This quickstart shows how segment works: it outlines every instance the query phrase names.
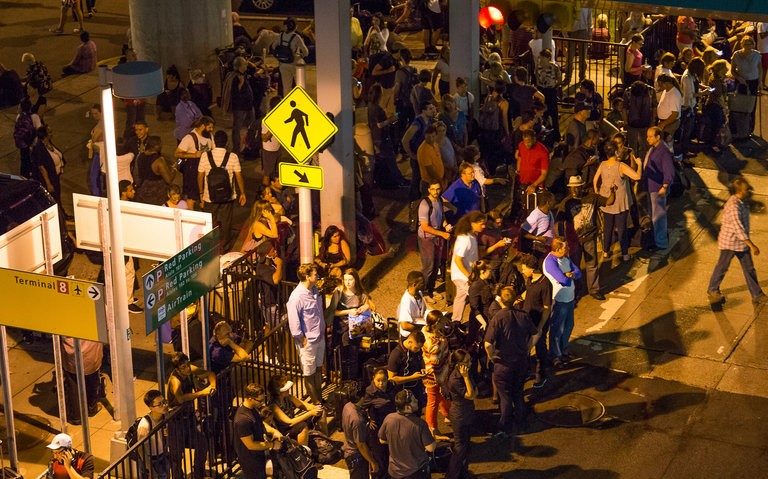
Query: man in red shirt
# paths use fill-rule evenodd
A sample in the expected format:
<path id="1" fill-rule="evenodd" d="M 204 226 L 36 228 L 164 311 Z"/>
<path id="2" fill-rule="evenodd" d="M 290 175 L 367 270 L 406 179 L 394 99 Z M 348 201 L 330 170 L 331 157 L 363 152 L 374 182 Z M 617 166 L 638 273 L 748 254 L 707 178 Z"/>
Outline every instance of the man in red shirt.
<path id="1" fill-rule="evenodd" d="M 697 37 L 697 26 L 693 17 L 687 16 L 678 16 L 676 21 L 677 29 L 676 44 L 680 53 L 685 48 L 692 48 L 693 44 Z"/>
<path id="2" fill-rule="evenodd" d="M 543 144 L 537 141 L 533 130 L 526 130 L 522 132 L 522 140 L 518 147 L 516 154 L 516 167 L 518 178 L 518 187 L 525 190 L 525 193 L 529 194 L 535 192 L 538 187 L 543 184 L 546 178 L 549 167 L 549 151 Z"/>

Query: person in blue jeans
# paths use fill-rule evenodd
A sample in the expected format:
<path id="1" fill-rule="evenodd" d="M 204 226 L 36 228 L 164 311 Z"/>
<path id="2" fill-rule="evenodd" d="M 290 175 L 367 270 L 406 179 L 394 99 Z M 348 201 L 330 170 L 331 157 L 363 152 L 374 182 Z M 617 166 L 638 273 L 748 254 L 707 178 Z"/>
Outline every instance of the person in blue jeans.
<path id="1" fill-rule="evenodd" d="M 644 162 L 643 168 L 651 203 L 651 215 L 654 233 L 655 249 L 667 249 L 669 246 L 667 220 L 667 194 L 674 177 L 674 167 L 672 154 L 663 141 L 662 129 L 655 126 L 648 129 L 646 139 L 650 149 Z"/>
<path id="2" fill-rule="evenodd" d="M 582 273 L 578 266 L 568 256 L 568 248 L 567 241 L 561 237 L 555 237 L 552 242 L 551 251 L 545 258 L 543 264 L 543 272 L 553 285 L 553 300 L 550 329 L 550 354 L 554 367 L 561 368 L 572 358 L 568 353 L 569 340 L 574 324 L 575 292 L 575 281 L 581 278 Z"/>

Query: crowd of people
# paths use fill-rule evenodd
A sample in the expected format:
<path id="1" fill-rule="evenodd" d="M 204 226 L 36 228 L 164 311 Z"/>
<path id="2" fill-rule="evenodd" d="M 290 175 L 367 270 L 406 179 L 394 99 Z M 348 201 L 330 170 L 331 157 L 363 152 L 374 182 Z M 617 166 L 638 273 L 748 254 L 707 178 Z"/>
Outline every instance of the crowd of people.
<path id="1" fill-rule="evenodd" d="M 236 47 L 227 53 L 219 108 L 233 119 L 229 133 L 212 117 L 213 93 L 202 72 L 192 72 L 186 86 L 175 66 L 165 70 L 165 90 L 156 100 L 157 119 L 174 119 L 176 146 L 171 161 L 163 155 L 161 137 L 151 134 L 143 100 L 126 102 L 127 125 L 117 149 L 122 199 L 210 212 L 221 229 L 222 251 L 233 247 L 233 208 L 252 202 L 244 251 L 258 257 L 255 279 L 274 290 L 288 276 L 299 281 L 286 303 L 288 329 L 297 353 L 308 399 L 295 395 L 296 385 L 284 375 L 273 375 L 266 384 L 247 384 L 244 401 L 233 416 L 236 455 L 247 477 L 266 477 L 267 452 L 282 449 L 285 437 L 307 446 L 312 429 L 327 433 L 323 370 L 333 369 L 339 379 L 366 383 L 351 392 L 341 414 L 345 458 L 351 477 L 427 478 L 436 444 L 447 439 L 438 417 L 451 427 L 453 444 L 446 477 L 467 478 L 475 399 L 487 394 L 498 407 L 499 421 L 490 433 L 499 441 L 529 430 L 532 390 L 539 389 L 575 358 L 570 343 L 576 305 L 583 298 L 606 299 L 601 277 L 616 261 L 633 262 L 632 243 L 649 253 L 670 249 L 667 213 L 669 198 L 682 194 L 685 164 L 696 140 L 718 154 L 730 135 L 749 136 L 754 128 L 754 100 L 768 72 L 768 25 L 677 19 L 676 51 L 660 53 L 655 70 L 642 53 L 648 19 L 634 11 L 622 24 L 622 88 L 604 100 L 589 74 L 586 49 L 571 44 L 563 56 L 531 39 L 530 62 L 506 62 L 528 27 L 508 44 L 483 45 L 479 98 L 468 90 L 469 78 L 450 78 L 450 47 L 442 34 L 446 2 L 430 1 L 422 11 L 426 57 L 436 59 L 435 68 L 418 71 L 410 65 L 414 55 L 383 16 L 371 16 L 367 31 L 354 16 L 351 29 L 362 34 L 352 43 L 357 105 L 365 107 L 374 147 L 372 167 L 355 184 L 362 212 L 372 218 L 370 186 L 385 190 L 407 189 L 409 230 L 416 235 L 422 269 L 408 273 L 393 327 L 396 339 L 385 361 L 372 368 L 363 367 L 361 342 L 387 325 L 354 266 L 349 233 L 334 225 L 324 230 L 314 262 L 298 265 L 296 247 L 297 200 L 280 182 L 275 167 L 286 154 L 270 131 L 257 123 L 294 85 L 297 62 L 313 55 L 313 26 L 303 29 L 290 17 L 279 30 L 259 29 L 254 37 L 233 17 Z M 183 353 L 175 354 L 165 402 L 160 391 L 149 391 L 143 400 L 151 411 L 138 426 L 139 437 L 146 437 L 170 407 L 182 407 L 191 427 L 184 429 L 182 445 L 194 451 L 194 477 L 204 477 L 208 452 L 206 435 L 221 432 L 198 427 L 194 402 L 223 392 L 215 374 L 233 362 L 246 361 L 252 350 L 224 325 L 217 325 L 210 351 L 216 370 L 207 371 L 192 365 Z M 25 86 L 36 93 L 22 101 L 14 135 L 21 157 L 21 174 L 35 178 L 59 201 L 64 160 L 44 123 L 45 94 L 52 87 L 45 67 L 30 57 Z M 741 261 L 755 303 L 766 302 L 750 258 L 760 252 L 749 238 L 749 183 L 739 182 L 729 203 L 720 261 L 708 289 L 711 302 L 724 301 L 718 287 L 733 256 Z M 89 190 L 104 196 L 104 129 L 99 104 L 91 107 Z M 156 443 L 146 464 L 155 477 L 177 477 L 178 453 Z M 592 25 L 590 8 L 582 8 L 567 38 L 607 40 L 606 18 Z M 255 189 L 245 184 L 241 161 L 259 155 L 264 182 Z M 577 75 L 572 114 L 557 105 Z M 130 301 L 134 302 L 134 260 L 127 258 Z M 91 60 L 88 34 L 82 30 L 82 61 Z M 71 438 L 58 437 L 56 450 L 71 448 Z M 265 49 L 279 61 L 273 70 L 265 64 Z M 571 115 L 561 131 L 560 114 Z"/>

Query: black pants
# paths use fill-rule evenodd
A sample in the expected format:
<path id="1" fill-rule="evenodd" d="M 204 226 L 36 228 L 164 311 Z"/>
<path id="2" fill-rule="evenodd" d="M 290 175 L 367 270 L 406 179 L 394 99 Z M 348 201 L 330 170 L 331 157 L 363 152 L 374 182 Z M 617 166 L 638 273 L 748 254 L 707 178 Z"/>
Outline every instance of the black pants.
<path id="1" fill-rule="evenodd" d="M 214 227 L 219 226 L 220 236 L 220 245 L 221 251 L 227 251 L 231 237 L 231 230 L 233 210 L 233 201 L 222 203 L 205 203 L 204 208 L 205 212 L 211 213 L 212 217 L 212 223 Z"/>
<path id="2" fill-rule="evenodd" d="M 452 404 L 449 415 L 453 431 L 454 443 L 451 457 L 450 458 L 446 479 L 461 479 L 467 476 L 468 464 L 468 457 L 471 440 L 471 425 L 474 415 L 469 411 L 464 411 L 459 407 Z"/>
<path id="3" fill-rule="evenodd" d="M 494 363 L 493 378 L 499 397 L 500 418 L 498 427 L 499 431 L 508 433 L 512 432 L 514 425 L 521 426 L 525 421 L 527 411 L 524 399 L 524 385 L 528 368 L 527 358 L 511 361 L 507 364 L 499 362 Z"/>
<path id="4" fill-rule="evenodd" d="M 370 477 L 369 470 L 370 472 L 370 465 L 361 454 L 357 453 L 345 459 L 349 472 L 349 479 L 369 479 Z M 380 464 L 379 466 L 386 469 L 386 464 Z"/>
<path id="5" fill-rule="evenodd" d="M 417 159 L 416 157 L 410 157 L 409 160 L 412 175 L 409 188 L 408 199 L 411 202 L 419 200 L 423 196 L 421 192 L 421 176 Z"/>
<path id="6" fill-rule="evenodd" d="M 76 420 L 80 420 L 79 398 L 79 394 L 77 382 L 77 377 L 75 373 L 64 371 L 65 387 L 65 396 L 67 407 L 67 414 L 70 419 Z M 100 392 L 100 370 L 93 373 L 85 375 L 86 401 L 89 411 L 93 411 L 96 407 L 101 395 Z"/>
<path id="7" fill-rule="evenodd" d="M 20 176 L 27 178 L 33 178 L 33 173 L 31 158 L 31 148 L 23 148 L 19 149 L 20 153 Z"/>
<path id="8" fill-rule="evenodd" d="M 603 213 L 605 222 L 604 227 L 603 250 L 604 252 L 609 254 L 613 244 L 614 232 L 616 232 L 622 255 L 627 255 L 628 253 L 629 242 L 627 232 L 627 228 L 629 209 L 616 214 Z"/>
<path id="9" fill-rule="evenodd" d="M 542 332 L 535 344 L 535 372 L 537 381 L 541 381 L 544 377 L 546 373 L 546 369 L 550 366 L 547 344 L 547 334 L 549 330 L 549 319 L 547 319 L 546 323 L 540 328 Z"/>
<path id="10" fill-rule="evenodd" d="M 597 252 L 597 236 L 595 235 L 589 238 L 580 239 L 578 246 L 572 249 L 570 256 L 573 262 L 581 267 L 582 257 L 584 260 L 584 289 L 590 294 L 595 294 L 600 292 L 599 262 Z"/>

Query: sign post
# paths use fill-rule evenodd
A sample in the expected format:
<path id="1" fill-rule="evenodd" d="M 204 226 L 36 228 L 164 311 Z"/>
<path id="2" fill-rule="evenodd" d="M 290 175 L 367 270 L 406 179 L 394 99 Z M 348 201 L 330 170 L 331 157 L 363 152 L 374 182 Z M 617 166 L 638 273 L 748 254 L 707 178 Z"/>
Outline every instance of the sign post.
<path id="1" fill-rule="evenodd" d="M 145 306 L 146 334 L 150 334 L 178 313 L 184 314 L 184 309 L 214 288 L 220 281 L 219 229 L 215 229 L 145 274 L 142 280 L 144 290 Z M 158 334 L 158 381 L 161 385 L 164 380 L 164 361 L 161 341 Z"/>
<path id="2" fill-rule="evenodd" d="M 312 225 L 312 210 L 310 189 L 323 189 L 323 172 L 320 167 L 305 165 L 338 131 L 337 127 L 304 90 L 305 82 L 305 71 L 303 61 L 298 59 L 296 71 L 296 87 L 262 120 L 265 125 L 299 164 L 285 163 L 278 164 L 281 184 L 298 187 L 299 205 L 299 246 L 301 263 L 311 263 L 313 258 Z"/>

